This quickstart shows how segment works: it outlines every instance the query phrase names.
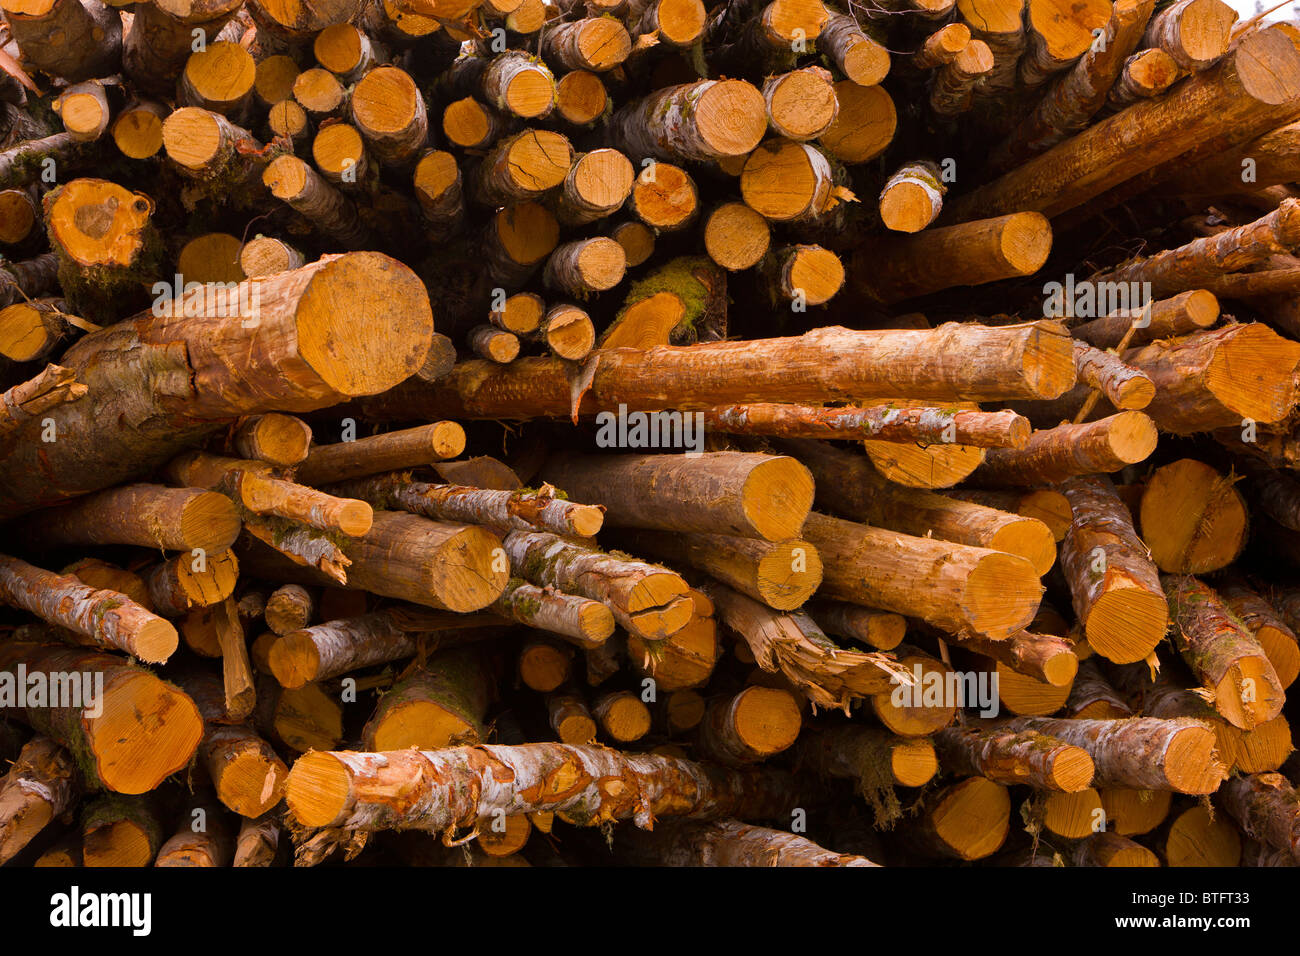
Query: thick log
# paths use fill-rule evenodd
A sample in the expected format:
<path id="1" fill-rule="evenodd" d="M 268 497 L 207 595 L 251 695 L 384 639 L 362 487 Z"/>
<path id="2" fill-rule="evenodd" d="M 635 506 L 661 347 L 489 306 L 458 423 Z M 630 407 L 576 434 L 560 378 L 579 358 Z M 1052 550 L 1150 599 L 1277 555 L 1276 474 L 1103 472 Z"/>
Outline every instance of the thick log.
<path id="1" fill-rule="evenodd" d="M 609 456 L 556 456 L 547 461 L 542 477 L 578 500 L 602 505 L 606 509 L 605 520 L 612 526 L 736 535 L 780 541 L 797 536 L 812 503 L 812 480 L 806 469 L 793 458 L 736 452 L 719 452 L 690 456 L 641 455 Z"/>
<path id="2" fill-rule="evenodd" d="M 995 640 L 1004 640 L 1030 624 L 1043 592 L 1033 565 L 1026 558 L 980 548 L 905 535 L 812 513 L 804 526 L 804 537 L 817 548 L 824 565 L 822 596 L 918 617 L 953 633 L 973 632 Z"/>
<path id="3" fill-rule="evenodd" d="M 1073 327 L 1072 335 L 1100 349 L 1114 348 L 1127 339 L 1128 345 L 1137 346 L 1158 339 L 1187 335 L 1212 326 L 1219 319 L 1220 311 L 1217 297 L 1204 289 L 1193 289 L 1169 298 L 1152 301 L 1142 308 L 1122 311 Z"/>
<path id="4" fill-rule="evenodd" d="M 362 745 L 369 750 L 437 749 L 448 746 L 481 742 L 486 737 L 483 723 L 490 694 L 489 673 L 476 649 L 471 647 L 452 650 L 431 657 L 423 668 L 416 670 L 396 683 L 383 696 L 362 732 Z"/>
<path id="5" fill-rule="evenodd" d="M 922 331 L 853 331 L 837 328 L 821 329 L 798 337 L 600 352 L 589 386 L 575 403 L 565 364 L 561 360 L 522 358 L 503 368 L 484 362 L 460 362 L 450 376 L 436 383 L 412 382 L 364 410 L 392 418 L 400 406 L 403 418 L 509 418 L 570 417 L 575 404 L 580 415 L 617 410 L 620 404 L 642 411 L 670 408 L 683 410 L 754 401 L 822 402 L 870 397 L 970 401 L 1056 398 L 1073 385 L 1075 377 L 1070 339 L 1058 323 L 1044 322 L 995 329 L 953 324 Z"/>
<path id="6" fill-rule="evenodd" d="M 150 470 L 225 422 L 264 411 L 301 412 L 390 388 L 417 369 L 427 353 L 433 320 L 424 286 L 404 265 L 376 253 L 330 256 L 297 270 L 240 284 L 234 291 L 203 286 L 177 306 L 175 317 L 145 314 L 82 338 L 60 359 L 90 391 L 85 398 L 50 410 L 58 441 L 22 440 L 0 466 L 0 515 L 10 516 L 117 483 Z M 255 294 L 258 305 L 255 324 L 228 320 L 250 304 Z M 372 334 L 376 325 L 386 330 L 384 337 Z M 183 316 L 197 306 L 199 315 Z"/>
<path id="7" fill-rule="evenodd" d="M 762 818 L 787 814 L 797 799 L 790 776 L 771 770 L 722 770 L 674 757 L 648 754 L 634 755 L 598 747 L 582 747 L 551 743 L 536 743 L 511 746 L 484 745 L 429 751 L 405 751 L 383 755 L 320 751 L 298 759 L 290 773 L 287 798 L 291 813 L 306 826 L 342 826 L 358 830 L 408 828 L 441 831 L 489 820 L 496 809 L 508 815 L 551 810 L 582 825 L 629 819 L 646 828 L 657 818 L 679 816 L 694 820 L 724 817 Z M 409 794 L 409 799 L 396 807 L 389 796 L 394 787 Z M 561 769 L 566 783 L 561 791 L 545 785 Z M 599 780 L 620 779 L 624 784 L 616 789 L 599 785 Z"/>
<path id="8" fill-rule="evenodd" d="M 156 788 L 166 777 L 187 765 L 196 750 L 203 730 L 199 712 L 190 698 L 145 670 L 106 654 L 81 649 L 10 641 L 0 648 L 0 669 L 13 675 L 24 671 L 28 679 L 22 717 L 33 728 L 65 746 L 89 781 L 119 793 L 138 794 Z M 48 688 L 52 680 L 74 674 L 81 675 L 81 694 L 54 695 L 68 698 L 59 704 L 48 699 L 49 694 L 34 697 L 31 676 L 40 675 L 39 683 Z M 15 707 L 24 700 L 15 696 Z M 10 693 L 18 690 L 11 682 Z"/>
<path id="9" fill-rule="evenodd" d="M 1035 789 L 1070 793 L 1086 789 L 1092 782 L 1094 771 L 1093 761 L 1086 750 L 1032 730 L 1012 731 L 990 726 L 969 725 L 959 728 L 947 728 L 936 732 L 935 743 L 940 764 L 946 771 L 967 776 L 979 776 L 1004 785 L 1027 785 Z"/>
<path id="10" fill-rule="evenodd" d="M 1163 572 L 1178 574 L 1205 574 L 1224 568 L 1237 558 L 1246 544 L 1248 516 L 1245 500 L 1235 486 L 1236 476 L 1222 474 L 1208 465 L 1193 459 L 1178 459 L 1155 470 L 1143 486 L 1138 515 L 1145 544 L 1152 560 Z"/>
<path id="11" fill-rule="evenodd" d="M 1023 449 L 996 448 L 988 450 L 983 464 L 974 471 L 973 481 L 979 484 L 997 486 L 1030 486 L 1060 482 L 1075 476 L 1117 471 L 1147 459 L 1155 450 L 1158 438 L 1156 427 L 1147 415 L 1138 411 L 1124 411 L 1096 421 L 1083 424 L 1063 424 L 1053 428 L 1034 431 Z"/>

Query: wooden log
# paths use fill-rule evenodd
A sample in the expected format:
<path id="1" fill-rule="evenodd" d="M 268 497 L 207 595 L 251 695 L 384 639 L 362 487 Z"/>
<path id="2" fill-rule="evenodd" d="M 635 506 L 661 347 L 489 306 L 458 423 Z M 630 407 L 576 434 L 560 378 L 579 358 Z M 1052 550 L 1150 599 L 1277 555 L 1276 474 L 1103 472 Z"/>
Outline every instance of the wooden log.
<path id="1" fill-rule="evenodd" d="M 1052 232 L 1047 219 L 1035 213 L 1024 212 L 925 231 L 905 239 L 895 238 L 866 244 L 857 250 L 849 271 L 861 280 L 857 285 L 866 295 L 887 304 L 958 286 L 976 285 L 1033 273 L 1043 265 L 1051 248 Z M 927 267 L 937 262 L 945 262 L 945 269 L 939 270 Z"/>
<path id="2" fill-rule="evenodd" d="M 942 199 L 947 190 L 938 166 L 929 160 L 904 164 L 887 181 L 879 196 L 879 211 L 882 222 L 890 230 L 907 233 L 915 233 L 927 227 L 937 218 L 942 208 Z"/>
<path id="3" fill-rule="evenodd" d="M 1240 576 L 1234 575 L 1216 582 L 1216 590 L 1226 606 L 1247 628 L 1264 651 L 1274 669 L 1283 690 L 1290 686 L 1300 674 L 1300 652 L 1295 633 L 1270 602 L 1263 595 L 1252 589 Z"/>
<path id="4" fill-rule="evenodd" d="M 879 865 L 862 855 L 837 853 L 823 848 L 805 837 L 779 830 L 749 825 L 736 820 L 726 820 L 712 823 L 668 823 L 649 834 L 633 834 L 624 848 L 630 859 L 642 865 L 659 866 L 753 867 L 874 867 Z"/>
<path id="5" fill-rule="evenodd" d="M 617 212 L 631 193 L 634 181 L 634 172 L 631 162 L 619 151 L 611 149 L 596 149 L 576 156 L 555 199 L 557 219 L 564 225 L 581 225 L 595 221 Z"/>
<path id="6" fill-rule="evenodd" d="M 1003 673 L 1002 667 L 1036 681 L 1059 688 L 1066 687 L 1073 694 L 1078 685 L 1079 662 L 1068 639 L 1023 629 L 1003 641 L 993 641 L 982 638 L 945 635 L 944 640 L 958 647 L 972 651 L 994 660 L 1000 665 L 999 676 Z"/>
<path id="7" fill-rule="evenodd" d="M 604 734 L 618 744 L 626 744 L 639 740 L 649 732 L 651 725 L 651 712 L 637 694 L 630 691 L 616 691 L 596 698 L 592 706 L 592 712 Z"/>
<path id="8" fill-rule="evenodd" d="M 948 205 L 944 217 L 951 222 L 963 222 L 1020 211 L 1037 211 L 1051 218 L 1075 208 L 1109 189 L 1209 141 L 1224 148 L 1246 141 L 1292 119 L 1300 87 L 1300 51 L 1275 31 L 1263 30 L 1249 35 L 1215 67 L 1195 76 L 1166 97 L 1137 103 Z M 1147 148 L 1136 152 L 1121 144 L 1141 140 Z"/>
<path id="9" fill-rule="evenodd" d="M 203 49 L 193 52 L 186 61 L 179 83 L 179 98 L 183 105 L 200 108 L 221 114 L 236 120 L 246 114 L 251 104 L 256 71 L 253 56 L 238 43 L 225 41 L 208 43 Z"/>
<path id="10" fill-rule="evenodd" d="M 951 324 L 928 330 L 851 331 L 831 327 L 791 338 L 659 347 L 646 350 L 613 350 L 603 353 L 577 411 L 587 414 L 624 405 L 643 411 L 665 408 L 684 410 L 749 401 L 823 402 L 869 396 L 879 399 L 984 400 L 1057 398 L 1074 383 L 1072 344 L 1060 324 L 1044 322 L 998 328 Z M 565 368 L 559 360 L 523 358 L 505 367 L 469 362 L 459 364 L 450 376 L 435 383 L 414 383 L 400 391 L 404 420 L 414 415 L 428 419 L 568 417 L 574 404 Z"/>
<path id="11" fill-rule="evenodd" d="M 569 694 L 557 694 L 547 698 L 548 721 L 562 743 L 582 745 L 594 743 L 597 731 L 597 725 L 585 703 L 579 697 Z"/>
<path id="12" fill-rule="evenodd" d="M 742 202 L 733 201 L 716 206 L 704 220 L 704 241 L 709 257 L 718 265 L 730 271 L 740 271 L 757 265 L 767 253 L 771 241 L 770 228 L 766 219 Z"/>
<path id="13" fill-rule="evenodd" d="M 1240 622 L 1212 589 L 1191 576 L 1166 576 L 1163 581 L 1176 629 L 1174 640 L 1175 647 L 1203 685 L 1214 694 L 1213 707 L 1233 726 L 1249 731 L 1279 715 L 1285 696 L 1272 664 L 1249 630 Z"/>
<path id="14" fill-rule="evenodd" d="M 346 123 L 335 123 L 321 129 L 312 140 L 312 156 L 317 168 L 326 179 L 336 184 L 365 183 L 370 167 L 361 135 L 354 127 Z"/>
<path id="15" fill-rule="evenodd" d="M 1061 566 L 1072 591 L 1074 609 L 1091 649 L 1119 664 L 1143 660 L 1165 636 L 1170 612 L 1155 567 L 1110 479 L 1103 476 L 1072 478 L 1060 487 L 1072 507 L 1074 518 L 1060 549 Z"/>
<path id="16" fill-rule="evenodd" d="M 9 262 L 0 267 L 0 305 L 7 307 L 19 298 L 32 298 L 45 295 L 57 290 L 58 286 L 57 274 L 59 263 L 57 253 L 46 253 L 32 259 L 19 262 Z"/>
<path id="17" fill-rule="evenodd" d="M 607 820 L 630 819 L 646 827 L 654 817 L 713 818 L 730 815 L 757 818 L 785 814 L 795 799 L 790 777 L 772 770 L 723 770 L 663 755 L 627 755 L 605 748 L 538 743 L 509 746 L 488 745 L 392 753 L 381 756 L 324 751 L 299 758 L 290 772 L 287 800 L 294 817 L 306 826 L 346 826 L 351 829 L 376 830 L 397 827 L 442 831 L 453 825 L 469 826 L 491 817 L 493 809 L 504 809 L 507 815 L 551 809 L 590 825 Z M 420 796 L 398 808 L 378 798 L 382 790 L 392 785 L 415 786 Z M 571 785 L 560 794 L 534 784 L 560 766 L 573 769 Z M 596 786 L 596 781 L 614 776 L 624 780 L 627 788 L 613 794 Z M 483 785 L 499 777 L 508 781 L 502 785 Z"/>
<path id="18" fill-rule="evenodd" d="M 955 116 L 971 110 L 976 86 L 992 77 L 997 61 L 989 44 L 982 39 L 973 39 L 957 55 L 954 60 L 938 69 L 931 84 L 929 103 L 932 112 L 944 117 Z"/>
<path id="19" fill-rule="evenodd" d="M 704 686 L 709 680 L 722 654 L 711 604 L 707 607 L 701 607 L 701 592 L 691 590 L 690 595 L 693 605 L 693 614 L 687 624 L 662 641 L 650 642 L 635 634 L 629 634 L 626 640 L 626 655 L 634 671 L 643 676 L 653 678 L 657 688 L 670 693 Z M 588 653 L 590 681 L 591 658 L 597 654 L 613 656 L 610 652 L 618 646 L 616 641 L 608 641 L 594 654 Z"/>
<path id="20" fill-rule="evenodd" d="M 1033 566 L 1026 558 L 980 548 L 907 536 L 813 513 L 804 525 L 804 536 L 817 548 L 824 564 L 822 596 L 915 616 L 953 632 L 971 631 L 994 640 L 1004 640 L 1028 625 L 1043 594 Z"/>
<path id="21" fill-rule="evenodd" d="M 283 201 L 308 220 L 320 231 L 349 249 L 363 248 L 369 238 L 369 232 L 360 219 L 355 205 L 300 159 L 291 155 L 281 155 L 266 167 L 262 176 L 263 183 L 273 196 Z"/>
<path id="22" fill-rule="evenodd" d="M 778 542 L 719 534 L 689 534 L 661 531 L 640 531 L 627 536 L 627 543 L 635 552 L 650 554 L 697 569 L 776 610 L 791 610 L 802 606 L 821 583 L 822 567 L 815 548 L 804 540 L 792 539 Z"/>
<path id="23" fill-rule="evenodd" d="M 280 844 L 281 828 L 273 814 L 268 813 L 258 818 L 246 818 L 241 823 L 236 842 L 232 866 L 237 867 L 268 867 L 272 865 L 277 856 Z"/>
<path id="24" fill-rule="evenodd" d="M 737 694 L 710 701 L 697 738 L 697 746 L 704 756 L 729 766 L 738 766 L 763 760 L 792 746 L 798 735 L 801 725 L 801 717 L 795 698 L 788 691 L 752 685 Z"/>
<path id="25" fill-rule="evenodd" d="M 1151 98 L 1164 92 L 1183 75 L 1176 62 L 1163 50 L 1153 48 L 1139 51 L 1128 58 L 1116 82 L 1107 97 L 1107 105 L 1114 109 L 1120 109 L 1138 100 Z"/>
<path id="26" fill-rule="evenodd" d="M 483 251 L 492 277 L 507 286 L 516 288 L 525 283 L 554 249 L 558 239 L 559 227 L 554 215 L 542 205 L 534 202 L 523 202 L 500 209 L 493 216 L 482 236 Z"/>
<path id="27" fill-rule="evenodd" d="M 1241 864 L 1242 840 L 1239 832 L 1232 822 L 1223 815 L 1214 813 L 1206 807 L 1198 805 L 1187 809 L 1177 815 L 1171 823 L 1164 839 L 1164 858 L 1168 867 L 1235 867 Z"/>
<path id="28" fill-rule="evenodd" d="M 233 594 L 238 577 L 239 565 L 234 553 L 228 550 L 212 554 L 190 552 L 166 559 L 149 569 L 144 578 L 152 608 L 164 616 L 175 617 L 187 614 L 193 607 L 206 607 L 225 600 Z"/>
<path id="29" fill-rule="evenodd" d="M 544 466 L 543 477 L 575 498 L 604 506 L 609 525 L 746 536 L 781 542 L 797 535 L 812 502 L 812 480 L 806 469 L 791 457 L 716 451 L 692 457 L 648 455 L 602 456 L 555 456 Z"/>
<path id="30" fill-rule="evenodd" d="M 791 439 L 862 440 L 905 443 L 951 443 L 974 447 L 1024 447 L 1032 433 L 1028 419 L 1012 411 L 980 412 L 939 406 L 890 403 L 830 407 L 756 402 L 711 408 L 704 411 L 706 426 L 739 434 L 762 435 Z"/>
<path id="31" fill-rule="evenodd" d="M 235 833 L 220 806 L 205 794 L 197 793 L 190 802 L 182 816 L 178 829 L 159 849 L 154 862 L 154 867 L 229 867 L 233 854 Z"/>
<path id="32" fill-rule="evenodd" d="M 42 417 L 50 410 L 66 403 L 76 401 L 87 394 L 89 388 L 75 381 L 75 375 L 72 370 L 55 365 L 49 365 L 33 379 L 16 385 L 0 394 L 0 438 L 19 432 L 30 422 Z"/>
<path id="33" fill-rule="evenodd" d="M 12 37 L 26 62 L 45 73 L 62 78 L 71 83 L 113 73 L 121 55 L 122 39 L 121 21 L 118 12 L 99 3 L 76 0 L 37 0 L 33 2 L 6 0 L 0 6 Z"/>
<path id="34" fill-rule="evenodd" d="M 282 636 L 308 626 L 315 610 L 315 601 L 311 593 L 304 587 L 294 584 L 285 584 L 273 591 L 267 599 L 264 611 L 265 624 L 274 633 Z"/>
<path id="35" fill-rule="evenodd" d="M 369 750 L 382 751 L 437 748 L 482 741 L 485 735 L 483 723 L 489 698 L 489 673 L 475 648 L 459 648 L 432 656 L 425 666 L 400 680 L 383 696 L 362 732 L 362 745 Z"/>
<path id="36" fill-rule="evenodd" d="M 974 472 L 974 480 L 980 484 L 1030 486 L 1060 482 L 1074 476 L 1114 472 L 1147 459 L 1155 450 L 1159 434 L 1150 417 L 1140 411 L 1124 411 L 1093 422 L 1082 424 L 1063 424 L 1054 428 L 1034 431 L 1024 449 L 989 449 L 982 465 Z"/>
<path id="37" fill-rule="evenodd" d="M 300 419 L 289 415 L 271 414 L 249 416 L 236 423 L 229 441 L 230 450 L 239 458 L 259 460 L 282 467 L 298 465 L 307 457 L 312 435 L 310 427 Z"/>
<path id="38" fill-rule="evenodd" d="M 761 145 L 750 154 L 744 165 L 740 179 L 741 194 L 746 204 L 772 222 L 808 224 L 827 219 L 846 198 L 843 187 L 838 185 L 836 168 L 824 152 L 811 144 L 782 140 L 773 140 Z"/>
<path id="39" fill-rule="evenodd" d="M 1214 735 L 1206 725 L 1190 719 L 1133 718 L 1120 720 L 1066 720 L 1023 716 L 1005 723 L 1005 728 L 1015 731 L 1036 731 L 1087 750 L 1095 766 L 1095 786 L 1120 787 L 1201 794 L 1214 792 L 1226 775 L 1226 768 L 1214 758 Z"/>
<path id="40" fill-rule="evenodd" d="M 1115 833 L 1103 831 L 1091 835 L 1073 848 L 1071 856 L 1072 865 L 1080 867 L 1160 867 L 1160 861 L 1155 853 L 1133 840 Z"/>
<path id="41" fill-rule="evenodd" d="M 464 450 L 465 431 L 453 421 L 442 421 L 412 428 L 385 433 L 349 442 L 313 446 L 294 474 L 301 483 L 315 486 L 345 481 L 383 472 L 416 467 L 456 457 Z"/>
<path id="42" fill-rule="evenodd" d="M 860 792 L 870 801 L 873 792 L 892 785 L 919 787 L 929 782 L 939 769 L 934 746 L 929 739 L 904 739 L 881 729 L 851 725 L 838 725 L 818 730 L 811 730 L 800 736 L 796 752 L 800 768 L 807 766 L 821 776 L 848 779 L 855 782 Z"/>
<path id="43" fill-rule="evenodd" d="M 610 121 L 611 136 L 634 161 L 649 157 L 672 161 L 705 161 L 748 154 L 758 145 L 767 126 L 766 108 L 760 91 L 742 80 L 705 80 L 694 83 L 662 88 L 644 99 L 627 104 L 616 112 Z"/>
<path id="44" fill-rule="evenodd" d="M 81 858 L 85 867 L 141 867 L 150 866 L 163 842 L 163 831 L 157 808 L 149 797 L 138 798 L 109 793 L 88 804 L 83 813 L 81 832 Z"/>
<path id="45" fill-rule="evenodd" d="M 684 229 L 694 220 L 699 208 L 699 198 L 696 184 L 688 172 L 680 166 L 665 162 L 654 162 L 645 166 L 637 177 L 627 201 L 628 210 L 645 225 L 657 232 L 676 232 Z"/>
<path id="46" fill-rule="evenodd" d="M 567 137 L 549 130 L 527 129 L 496 143 L 485 157 L 476 175 L 472 192 L 478 202 L 494 207 L 535 199 L 563 183 L 573 163 L 574 151 Z"/>
<path id="47" fill-rule="evenodd" d="M 144 670 L 106 654 L 76 648 L 9 642 L 0 651 L 0 665 L 12 674 L 21 664 L 27 675 L 42 675 L 44 685 L 59 675 L 79 674 L 84 685 L 79 693 L 54 695 L 68 699 L 58 703 L 33 697 L 28 684 L 22 720 L 67 748 L 88 780 L 119 793 L 144 793 L 187 764 L 200 742 L 202 723 L 196 707 L 188 697 Z"/>
<path id="48" fill-rule="evenodd" d="M 25 744 L 17 759 L 0 782 L 0 862 L 7 862 L 16 855 L 51 822 L 71 808 L 79 789 L 74 761 L 69 753 L 48 737 L 37 735 Z"/>
<path id="49" fill-rule="evenodd" d="M 1072 328 L 1074 337 L 1102 350 L 1117 347 L 1132 329 L 1128 342 L 1134 347 L 1154 340 L 1185 335 L 1213 326 L 1218 319 L 1220 312 L 1217 297 L 1204 289 L 1194 289 L 1169 298 L 1152 301 L 1142 308 L 1123 310 Z"/>
<path id="50" fill-rule="evenodd" d="M 1179 459 L 1155 470 L 1143 487 L 1139 515 L 1143 538 L 1152 560 L 1163 572 L 1175 574 L 1205 574 L 1221 569 L 1236 559 L 1246 544 L 1248 516 L 1244 499 L 1234 485 L 1235 479 L 1193 459 Z"/>
<path id="51" fill-rule="evenodd" d="M 1080 663 L 1066 705 L 1066 712 L 1070 717 L 1078 719 L 1116 719 L 1134 716 L 1132 707 L 1108 681 L 1101 670 L 1095 655 Z M 1227 764 L 1226 755 L 1221 755 Z"/>
<path id="52" fill-rule="evenodd" d="M 879 650 L 891 650 L 900 644 L 906 632 L 906 619 L 901 615 L 862 607 L 842 602 L 816 600 L 810 603 L 807 609 L 812 618 L 830 634 L 854 640 Z"/>
<path id="53" fill-rule="evenodd" d="M 1238 15 L 1229 5 L 1218 0 L 1178 0 L 1153 17 L 1143 37 L 1143 45 L 1161 49 L 1168 53 L 1182 69 L 1193 72 L 1204 70 L 1211 66 L 1228 51 L 1230 30 Z"/>
<path id="54" fill-rule="evenodd" d="M 335 490 L 352 494 L 381 506 L 397 507 L 433 519 L 483 525 L 503 533 L 514 530 L 543 531 L 566 536 L 593 537 L 603 525 L 603 507 L 596 505 L 583 505 L 556 497 L 554 488 L 548 485 L 538 492 L 522 491 L 501 491 L 450 484 L 444 485 L 413 481 L 401 475 L 386 475 L 346 483 Z"/>
<path id="55" fill-rule="evenodd" d="M 540 44 L 540 54 L 557 73 L 572 70 L 586 70 L 598 73 L 608 72 L 625 61 L 632 50 L 632 39 L 624 25 L 613 17 L 589 17 L 560 23 L 545 33 Z"/>
<path id="56" fill-rule="evenodd" d="M 207 772 L 218 800 L 234 813 L 249 819 L 257 819 L 281 801 L 288 769 L 269 744 L 246 725 L 241 723 L 227 712 L 223 685 L 213 674 L 193 673 L 184 676 L 180 682 L 188 695 L 195 701 L 205 722 L 204 734 L 199 746 L 199 759 Z"/>
<path id="57" fill-rule="evenodd" d="M 1055 562 L 1056 547 L 1050 530 L 1043 522 L 920 490 L 901 487 L 883 479 L 864 457 L 845 453 L 819 442 L 798 441 L 778 446 L 802 461 L 812 474 L 815 488 L 823 489 L 814 498 L 819 506 L 865 524 L 922 537 L 935 537 L 952 542 L 1019 555 L 1030 561 L 1039 574 L 1045 574 Z"/>
<path id="58" fill-rule="evenodd" d="M 769 126 L 774 135 L 796 141 L 806 141 L 816 139 L 829 129 L 838 113 L 838 106 L 831 74 L 821 67 L 809 67 L 767 78 L 761 89 L 766 103 Z"/>
<path id="59" fill-rule="evenodd" d="M 865 33 L 854 16 L 833 11 L 822 27 L 817 40 L 817 46 L 846 78 L 854 84 L 864 87 L 871 87 L 880 83 L 887 75 L 890 65 L 889 51 Z"/>
<path id="60" fill-rule="evenodd" d="M 1042 85 L 1055 74 L 1070 67 L 1093 46 L 1097 32 L 1106 27 L 1112 15 L 1111 6 L 1105 2 L 1093 2 L 1085 4 L 1067 4 L 1060 0 L 1028 0 L 1025 12 L 1027 48 L 1019 63 L 1018 75 L 1023 84 L 1031 88 Z"/>
<path id="61" fill-rule="evenodd" d="M 920 70 L 929 70 L 953 62 L 971 41 L 971 30 L 964 24 L 955 22 L 947 24 L 930 34 L 908 61 L 910 65 Z"/>
<path id="62" fill-rule="evenodd" d="M 594 325 L 588 313 L 582 309 L 568 304 L 559 304 L 547 310 L 542 319 L 539 331 L 540 336 L 552 354 L 561 360 L 576 361 L 584 358 L 591 352 L 596 337 Z"/>
<path id="63" fill-rule="evenodd" d="M 970 725 L 960 728 L 946 728 L 935 733 L 935 744 L 941 766 L 949 772 L 967 776 L 979 776 L 1004 785 L 1027 785 L 1034 789 L 1069 793 L 1084 790 L 1091 784 L 1094 772 L 1093 761 L 1086 750 L 1032 730 L 1014 731 L 980 725 Z"/>
<path id="64" fill-rule="evenodd" d="M 559 119 L 575 127 L 587 127 L 606 115 L 610 107 L 610 98 L 603 82 L 597 74 L 582 69 L 566 73 L 555 82 L 554 100 L 555 112 Z M 674 5 L 681 0 L 660 0 L 660 6 L 664 1 Z"/>
<path id="65" fill-rule="evenodd" d="M 971 777 L 936 792 L 928 802 L 909 834 L 920 849 L 933 855 L 964 860 L 976 860 L 992 855 L 1002 846 L 1008 834 L 1010 823 L 1010 801 L 1007 788 L 981 777 Z"/>
<path id="66" fill-rule="evenodd" d="M 1291 855 L 1295 860 L 1300 861 L 1300 798 L 1287 779 L 1279 774 L 1267 773 L 1229 779 L 1224 786 L 1223 805 L 1248 836 Z"/>
<path id="67" fill-rule="evenodd" d="M 411 272 L 391 259 L 371 252 L 330 258 L 258 282 L 258 325 L 229 322 L 225 316 L 241 314 L 235 304 L 242 291 L 246 304 L 254 293 L 247 282 L 225 292 L 208 285 L 186 301 L 203 309 L 198 315 L 157 317 L 147 312 L 132 322 L 83 337 L 62 359 L 91 390 L 86 400 L 51 410 L 59 441 L 22 443 L 5 462 L 0 512 L 10 515 L 110 485 L 153 467 L 224 422 L 262 411 L 296 412 L 332 404 L 352 395 L 378 391 L 410 374 L 426 356 L 432 319 L 425 290 Z M 373 335 L 359 336 L 379 314 L 390 336 L 381 350 Z M 38 451 L 44 461 L 40 477 L 18 478 Z M 140 356 L 134 363 L 106 362 L 119 348 Z M 130 383 L 165 382 L 169 373 L 186 382 L 184 388 Z M 350 342 L 345 355 L 333 351 L 338 340 Z M 267 371 L 249 378 L 250 363 Z M 131 426 L 106 427 L 104 422 L 120 420 Z"/>
<path id="68" fill-rule="evenodd" d="M 553 251 L 546 264 L 543 275 L 545 285 L 576 297 L 585 297 L 593 293 L 608 291 L 622 281 L 626 267 L 626 259 L 621 245 L 605 236 L 562 244 Z"/>
<path id="69" fill-rule="evenodd" d="M 1080 381 L 1103 395 L 1116 409 L 1133 410 L 1145 408 L 1155 395 L 1155 384 L 1141 371 L 1126 365 L 1113 353 L 1105 352 L 1076 340 L 1075 349 L 1076 368 Z"/>
<path id="70" fill-rule="evenodd" d="M 882 86 L 859 86 L 850 80 L 836 82 L 835 89 L 839 112 L 829 130 L 820 138 L 820 143 L 833 158 L 844 164 L 864 163 L 879 155 L 891 142 L 896 131 L 897 113 L 892 99 Z"/>

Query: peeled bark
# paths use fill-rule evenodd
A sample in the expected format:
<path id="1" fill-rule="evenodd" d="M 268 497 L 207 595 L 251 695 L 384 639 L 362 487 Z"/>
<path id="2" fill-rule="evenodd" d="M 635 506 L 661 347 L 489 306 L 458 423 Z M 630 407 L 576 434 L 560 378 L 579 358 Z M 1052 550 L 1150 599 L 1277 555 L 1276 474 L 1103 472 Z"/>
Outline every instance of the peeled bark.
<path id="1" fill-rule="evenodd" d="M 82 398 L 88 391 L 87 387 L 75 381 L 75 376 L 72 370 L 55 365 L 51 365 L 29 381 L 16 385 L 0 394 L 0 440 L 22 429 L 27 423 L 45 415 L 52 408 Z"/>

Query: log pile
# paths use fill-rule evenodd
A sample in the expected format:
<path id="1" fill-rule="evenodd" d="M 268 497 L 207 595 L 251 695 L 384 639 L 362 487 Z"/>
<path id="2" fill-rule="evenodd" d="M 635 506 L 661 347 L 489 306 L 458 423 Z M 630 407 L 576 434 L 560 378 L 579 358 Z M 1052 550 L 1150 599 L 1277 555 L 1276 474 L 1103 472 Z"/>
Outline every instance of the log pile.
<path id="1" fill-rule="evenodd" d="M 791 0 L 336 0 L 300 6 L 253 0 L 0 0 L 0 864 L 49 866 L 494 865 L 890 866 L 969 862 L 1090 867 L 1300 865 L 1300 763 L 1293 756 L 1300 609 L 1300 24 L 1242 21 L 1220 0 L 883 0 L 870 6 Z"/>

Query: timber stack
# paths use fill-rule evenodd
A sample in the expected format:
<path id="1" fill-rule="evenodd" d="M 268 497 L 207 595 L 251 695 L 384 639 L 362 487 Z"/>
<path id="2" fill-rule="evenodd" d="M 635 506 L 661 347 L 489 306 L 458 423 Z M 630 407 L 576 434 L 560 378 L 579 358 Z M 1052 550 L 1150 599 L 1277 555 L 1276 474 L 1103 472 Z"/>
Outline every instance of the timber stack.
<path id="1" fill-rule="evenodd" d="M 0 0 L 0 855 L 13 866 L 606 865 L 901 866 L 913 865 L 1300 866 L 1300 761 L 1293 757 L 1300 641 L 1300 23 L 1241 20 L 1220 0 L 883 0 L 868 7 L 813 0 L 422 0 Z"/>

